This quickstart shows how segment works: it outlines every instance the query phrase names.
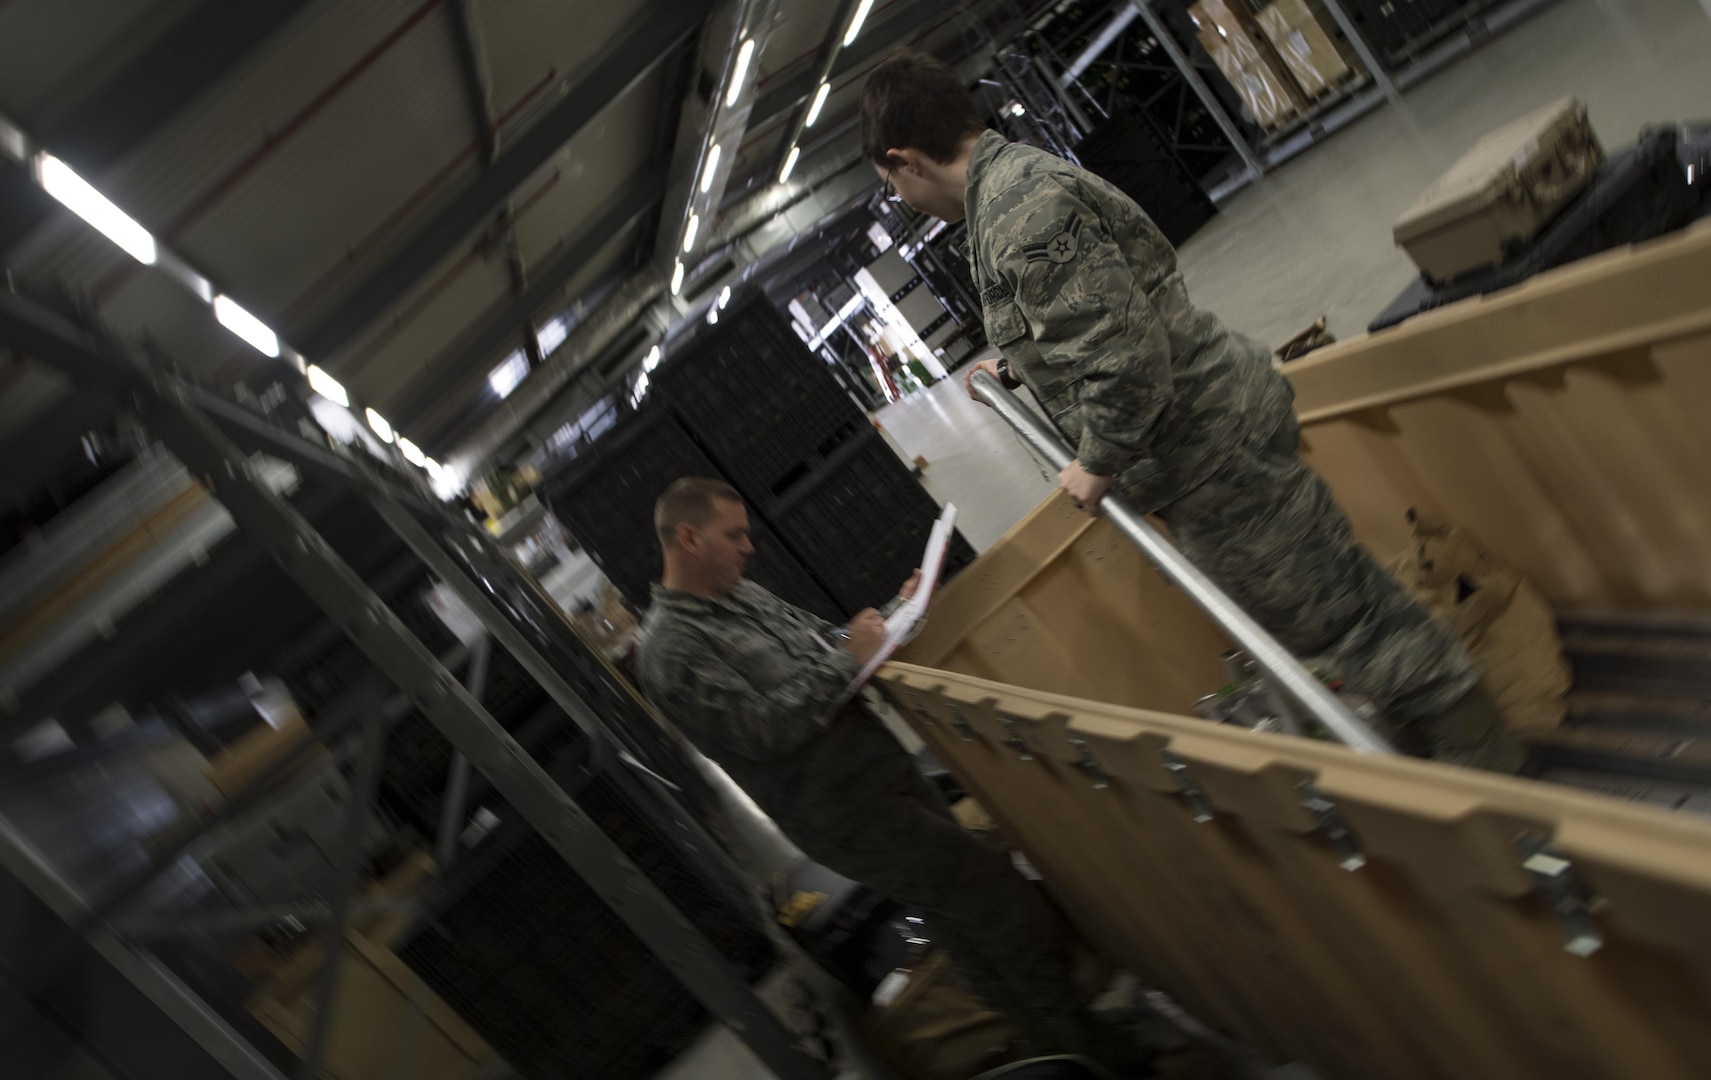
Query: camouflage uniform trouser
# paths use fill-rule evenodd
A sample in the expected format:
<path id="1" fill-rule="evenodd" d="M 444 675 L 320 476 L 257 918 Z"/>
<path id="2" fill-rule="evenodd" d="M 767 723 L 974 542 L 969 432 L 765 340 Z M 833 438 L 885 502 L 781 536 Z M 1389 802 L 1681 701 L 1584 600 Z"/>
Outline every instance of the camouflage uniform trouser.
<path id="1" fill-rule="evenodd" d="M 844 780 L 779 824 L 806 856 L 921 913 L 929 936 L 946 949 L 963 988 L 988 1007 L 1006 1016 L 1026 1043 L 1041 1052 L 1098 1052 L 1103 1041 L 1074 984 L 1073 935 L 1040 888 L 1017 872 L 1009 855 L 962 829 L 940 795 L 889 733 L 878 733 L 889 746 L 882 752 L 867 738 L 859 779 Z"/>
<path id="2" fill-rule="evenodd" d="M 1202 486 L 1160 511 L 1181 551 L 1298 658 L 1321 663 L 1344 680 L 1349 688 L 1372 699 L 1387 720 L 1405 725 L 1438 717 L 1474 688 L 1479 676 L 1457 636 L 1416 601 L 1354 540 L 1349 524 L 1323 481 L 1299 458 L 1299 428 L 1291 417 L 1267 444 L 1240 448 Z"/>

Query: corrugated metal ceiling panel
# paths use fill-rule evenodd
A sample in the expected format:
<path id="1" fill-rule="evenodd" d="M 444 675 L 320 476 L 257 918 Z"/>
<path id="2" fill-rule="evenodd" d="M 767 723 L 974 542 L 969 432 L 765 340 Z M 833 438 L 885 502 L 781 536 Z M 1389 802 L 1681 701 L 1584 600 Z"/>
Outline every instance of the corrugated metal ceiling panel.
<path id="1" fill-rule="evenodd" d="M 184 0 L 10 0 L 0 4 L 0 109 L 33 132 L 74 103 L 127 56 L 143 47 L 189 4 Z"/>
<path id="2" fill-rule="evenodd" d="M 234 289 L 241 286 L 257 314 L 270 319 L 287 310 L 300 295 L 416 193 L 426 179 L 442 171 L 470 146 L 475 134 L 460 77 L 451 30 L 445 19 L 435 17 L 403 38 L 287 144 L 230 190 L 218 207 L 174 241 L 183 252 Z M 471 157 L 443 189 L 454 192 L 475 175 L 476 163 Z"/>
<path id="3" fill-rule="evenodd" d="M 565 3 L 560 0 L 471 0 L 478 28 L 478 42 L 489 77 L 494 107 L 503 113 L 525 97 L 548 69 L 556 71 L 561 79 L 573 79 L 578 71 L 595 59 L 629 19 L 646 9 L 647 4 L 635 2 Z"/>

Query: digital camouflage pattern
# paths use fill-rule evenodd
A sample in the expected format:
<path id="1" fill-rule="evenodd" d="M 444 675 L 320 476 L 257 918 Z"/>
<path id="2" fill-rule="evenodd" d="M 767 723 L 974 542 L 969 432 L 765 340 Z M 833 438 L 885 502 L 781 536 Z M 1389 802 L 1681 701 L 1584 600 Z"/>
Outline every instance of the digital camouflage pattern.
<path id="1" fill-rule="evenodd" d="M 1104 1026 L 1082 1009 L 1073 974 L 1071 935 L 1042 893 L 1015 870 L 1008 855 L 963 830 L 902 745 L 857 700 L 833 714 L 831 709 L 858 668 L 852 655 L 831 643 L 836 627 L 745 581 L 730 598 L 716 600 L 655 586 L 640 645 L 640 674 L 645 694 L 697 747 L 721 765 L 807 856 L 922 913 L 970 993 L 1011 1020 L 1026 1040 L 1042 1052 L 1088 1051 L 1106 1060 L 1143 1053 L 1126 1033 Z"/>
<path id="2" fill-rule="evenodd" d="M 1300 459 L 1291 388 L 1261 344 L 1233 332 L 1189 302 L 1173 249 L 1141 209 L 1113 185 L 1042 150 L 1010 143 L 990 130 L 975 142 L 968 164 L 966 201 L 969 253 L 988 336 L 1066 435 L 1087 472 L 1115 477 L 1112 490 L 1142 512 L 1160 512 L 1186 555 L 1299 658 L 1322 658 L 1396 723 L 1404 746 L 1443 749 L 1442 734 L 1405 730 L 1437 719 L 1468 695 L 1479 677 L 1455 634 L 1413 600 L 1353 539 L 1349 525 L 1323 482 Z M 1459 714 L 1445 723 L 1499 736 Z"/>
<path id="3" fill-rule="evenodd" d="M 1135 202 L 1104 180 L 1037 148 L 1010 143 L 990 130 L 978 139 L 969 158 L 966 199 L 970 263 L 982 302 L 986 334 L 1067 437 L 1086 471 L 1115 478 L 1114 491 L 1142 512 L 1150 512 L 1199 485 L 1238 446 L 1266 440 L 1291 413 L 1293 395 L 1263 345 L 1228 330 L 1216 317 L 1190 304 L 1171 246 Z"/>
<path id="4" fill-rule="evenodd" d="M 1351 689 L 1372 699 L 1390 721 L 1403 725 L 1440 716 L 1474 687 L 1478 677 L 1458 636 L 1405 592 L 1399 583 L 1358 544 L 1326 484 L 1299 458 L 1299 431 L 1292 417 L 1267 445 L 1240 449 L 1197 489 L 1159 512 L 1181 551 L 1295 655 L 1342 678 Z"/>

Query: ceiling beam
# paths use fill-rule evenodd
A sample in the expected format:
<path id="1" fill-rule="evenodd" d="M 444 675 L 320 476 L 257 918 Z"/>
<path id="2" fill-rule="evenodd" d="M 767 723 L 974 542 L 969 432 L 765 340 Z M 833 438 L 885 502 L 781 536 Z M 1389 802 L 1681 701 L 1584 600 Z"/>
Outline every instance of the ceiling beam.
<path id="1" fill-rule="evenodd" d="M 628 30 L 563 90 L 558 104 L 510 145 L 477 180 L 448 203 L 316 324 L 293 331 L 288 335 L 307 358 L 322 364 L 406 294 L 425 272 L 477 231 L 519 186 L 608 107 L 648 74 L 652 67 L 704 19 L 711 5 L 705 0 L 658 0 L 631 22 Z"/>
<path id="2" fill-rule="evenodd" d="M 590 214 L 584 227 L 565 242 L 556 257 L 533 273 L 525 289 L 459 335 L 457 344 L 434 361 L 430 375 L 408 390 L 389 410 L 403 428 L 419 432 L 445 414 L 454 403 L 458 392 L 485 375 L 485 366 L 514 339 L 520 328 L 530 328 L 534 317 L 613 240 L 634 227 L 642 217 L 655 209 L 666 192 L 667 170 L 654 166 L 627 180 L 618 193 Z"/>
<path id="3" fill-rule="evenodd" d="M 92 182 L 233 69 L 305 5 L 308 0 L 204 0 L 175 21 L 139 53 L 58 119 L 31 133 L 41 144 Z M 35 185 L 21 167 L 9 164 L 0 174 L 0 253 L 19 242 L 58 205 Z"/>

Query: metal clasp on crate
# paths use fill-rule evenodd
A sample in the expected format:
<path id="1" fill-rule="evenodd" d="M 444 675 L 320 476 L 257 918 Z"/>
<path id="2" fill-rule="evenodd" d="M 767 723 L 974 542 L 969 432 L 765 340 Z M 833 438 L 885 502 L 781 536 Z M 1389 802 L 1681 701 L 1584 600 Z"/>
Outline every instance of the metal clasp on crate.
<path id="1" fill-rule="evenodd" d="M 1303 780 L 1297 786 L 1301 799 L 1301 805 L 1314 816 L 1317 830 L 1340 856 L 1339 866 L 1347 871 L 1359 870 L 1367 864 L 1357 836 L 1339 812 L 1335 802 L 1320 792 L 1310 780 Z"/>
<path id="2" fill-rule="evenodd" d="M 1092 782 L 1094 789 L 1104 789 L 1110 786 L 1111 778 L 1102 768 L 1092 753 L 1086 741 L 1070 734 L 1066 739 L 1077 755 L 1076 767 L 1082 771 Z"/>
<path id="3" fill-rule="evenodd" d="M 975 740 L 975 734 L 974 729 L 959 703 L 949 701 L 948 705 L 953 725 L 958 732 L 962 741 L 971 742 Z"/>
<path id="4" fill-rule="evenodd" d="M 1185 763 L 1170 750 L 1162 750 L 1161 755 L 1164 768 L 1175 780 L 1179 795 L 1192 813 L 1193 820 L 1198 823 L 1210 823 L 1214 817 L 1210 802 Z"/>
<path id="5" fill-rule="evenodd" d="M 1603 933 L 1591 917 L 1604 907 L 1604 900 L 1592 893 L 1580 880 L 1571 860 L 1552 849 L 1547 838 L 1531 833 L 1524 833 L 1515 840 L 1522 866 L 1532 876 L 1535 890 L 1557 915 L 1563 927 L 1565 951 L 1582 958 L 1590 957 L 1604 945 Z"/>
<path id="6" fill-rule="evenodd" d="M 997 717 L 1007 733 L 1004 743 L 1016 751 L 1020 759 L 1026 761 L 1033 760 L 1032 748 L 1025 737 L 1020 719 L 998 712 Z"/>

